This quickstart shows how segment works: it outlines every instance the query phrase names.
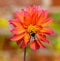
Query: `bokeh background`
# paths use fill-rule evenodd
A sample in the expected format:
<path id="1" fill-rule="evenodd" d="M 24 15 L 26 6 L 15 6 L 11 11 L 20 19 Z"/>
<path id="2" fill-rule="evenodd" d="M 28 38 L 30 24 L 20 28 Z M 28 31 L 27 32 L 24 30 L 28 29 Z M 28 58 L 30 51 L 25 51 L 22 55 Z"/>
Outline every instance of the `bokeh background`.
<path id="1" fill-rule="evenodd" d="M 44 9 L 48 10 L 49 14 L 48 16 L 54 17 L 52 18 L 54 19 L 52 23 L 49 24 L 49 27 L 53 29 L 55 32 L 56 33 L 48 37 L 49 41 L 50 39 L 50 44 L 45 44 L 46 48 L 42 49 L 40 49 L 37 51 L 32 51 L 28 46 L 27 51 L 27 55 L 26 59 L 28 59 L 25 61 L 60 61 L 60 0 L 0 0 L 0 61 L 23 61 L 23 50 L 18 47 L 16 43 L 11 41 L 10 38 L 12 34 L 9 30 L 10 26 L 9 22 L 8 24 L 9 19 L 12 19 L 14 15 L 13 15 L 15 11 L 19 11 L 22 9 L 20 8 L 25 8 L 27 4 L 28 5 L 31 5 L 29 6 L 35 5 L 39 6 L 43 9 Z"/>

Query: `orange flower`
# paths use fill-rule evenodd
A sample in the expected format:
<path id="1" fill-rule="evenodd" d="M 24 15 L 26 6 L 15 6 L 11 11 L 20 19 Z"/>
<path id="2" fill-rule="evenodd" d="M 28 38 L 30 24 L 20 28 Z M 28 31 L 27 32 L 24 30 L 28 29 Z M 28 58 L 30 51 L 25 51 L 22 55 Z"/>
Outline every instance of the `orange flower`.
<path id="1" fill-rule="evenodd" d="M 48 35 L 52 35 L 50 34 L 54 33 L 51 29 L 47 29 L 46 26 L 47 25 L 52 21 L 52 18 L 47 18 L 48 13 L 47 12 L 46 10 L 37 9 L 39 8 L 37 6 L 33 6 L 33 7 L 28 6 L 27 8 L 26 6 L 26 10 L 22 9 L 21 12 L 16 12 L 15 15 L 15 19 L 9 21 L 14 27 L 15 28 L 11 30 L 14 35 L 14 36 L 10 39 L 15 41 L 18 43 L 16 44 L 21 44 L 20 48 L 24 48 L 27 47 L 28 44 L 30 44 L 30 48 L 34 50 L 36 50 L 40 48 L 41 47 L 45 47 L 42 43 L 42 41 L 48 43 L 50 42 L 47 40 L 46 39 L 46 33 Z"/>

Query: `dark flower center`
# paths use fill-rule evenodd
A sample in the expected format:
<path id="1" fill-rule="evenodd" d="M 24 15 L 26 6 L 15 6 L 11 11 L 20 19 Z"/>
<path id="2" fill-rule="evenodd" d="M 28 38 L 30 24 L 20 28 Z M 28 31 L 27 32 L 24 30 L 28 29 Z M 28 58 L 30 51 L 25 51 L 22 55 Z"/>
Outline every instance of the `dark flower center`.
<path id="1" fill-rule="evenodd" d="M 35 37 L 35 33 L 32 33 L 31 36 L 34 37 Z"/>

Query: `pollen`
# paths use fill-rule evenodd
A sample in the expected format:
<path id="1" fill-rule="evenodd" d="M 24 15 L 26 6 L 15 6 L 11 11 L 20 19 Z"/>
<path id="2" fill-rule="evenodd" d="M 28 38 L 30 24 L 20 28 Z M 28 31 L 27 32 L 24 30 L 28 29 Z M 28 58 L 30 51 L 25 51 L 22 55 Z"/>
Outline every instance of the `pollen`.
<path id="1" fill-rule="evenodd" d="M 35 27 L 37 26 L 29 25 L 27 30 L 29 31 L 27 32 L 31 33 L 29 34 L 36 33 L 37 28 Z"/>

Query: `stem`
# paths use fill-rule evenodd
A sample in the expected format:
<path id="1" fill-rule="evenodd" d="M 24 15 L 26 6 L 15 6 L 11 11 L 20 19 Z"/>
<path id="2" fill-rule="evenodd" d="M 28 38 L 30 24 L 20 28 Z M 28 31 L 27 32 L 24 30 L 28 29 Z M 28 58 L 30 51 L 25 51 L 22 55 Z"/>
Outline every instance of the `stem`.
<path id="1" fill-rule="evenodd" d="M 26 61 L 26 48 L 24 48 L 24 61 Z"/>

